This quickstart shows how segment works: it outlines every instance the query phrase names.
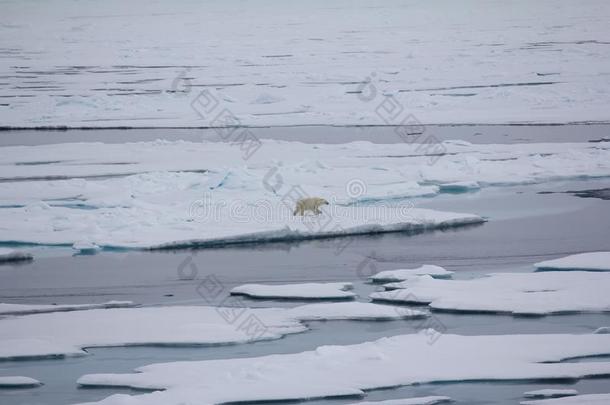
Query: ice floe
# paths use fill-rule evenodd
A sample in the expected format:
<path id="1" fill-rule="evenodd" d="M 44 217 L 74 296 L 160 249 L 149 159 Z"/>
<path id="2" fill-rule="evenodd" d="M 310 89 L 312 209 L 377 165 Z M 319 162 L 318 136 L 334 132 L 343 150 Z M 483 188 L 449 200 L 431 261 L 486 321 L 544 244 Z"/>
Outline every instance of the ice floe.
<path id="1" fill-rule="evenodd" d="M 550 399 L 546 399 L 527 401 L 523 401 L 519 403 L 522 405 L 607 405 L 610 401 L 610 394 L 586 394 L 580 395 L 558 398 Z"/>
<path id="2" fill-rule="evenodd" d="M 388 291 L 371 293 L 370 297 L 375 301 L 414 303 L 428 304 L 432 309 L 455 311 L 491 312 L 511 313 L 517 315 L 540 315 L 576 312 L 599 312 L 610 311 L 610 296 L 607 292 L 610 288 L 610 274 L 585 272 L 544 272 L 540 273 L 497 273 L 470 280 L 441 280 L 426 276 L 420 276 L 403 282 L 386 284 Z"/>
<path id="3" fill-rule="evenodd" d="M 33 256 L 29 253 L 13 249 L 7 248 L 0 248 L 0 263 L 7 262 L 13 262 L 33 260 Z"/>
<path id="4" fill-rule="evenodd" d="M 442 194 L 442 184 L 475 182 L 482 187 L 610 176 L 610 150 L 593 143 L 507 145 L 476 145 L 448 142 L 438 144 L 443 150 L 432 163 L 427 153 L 416 145 L 404 143 L 387 145 L 359 142 L 335 145 L 320 145 L 281 141 L 261 140 L 254 154 L 245 159 L 243 149 L 233 143 L 168 141 L 116 144 L 80 143 L 0 148 L 0 168 L 5 180 L 15 180 L 0 183 L 0 221 L 5 229 L 0 241 L 72 246 L 81 242 L 101 247 L 155 248 L 303 239 L 368 233 L 430 229 L 481 223 L 484 219 L 472 214 L 447 213 L 415 207 L 410 198 Z M 331 202 L 322 215 L 293 216 L 295 200 L 305 196 L 320 196 Z M 49 162 L 44 164 L 23 164 L 28 162 Z"/>
<path id="5" fill-rule="evenodd" d="M 242 343 L 261 340 L 276 339 L 288 334 L 302 332 L 308 329 L 300 321 L 319 320 L 388 320 L 426 317 L 426 313 L 392 306 L 357 302 L 340 303 L 322 303 L 299 306 L 294 308 L 250 308 L 239 306 L 223 307 L 191 306 L 103 309 L 83 311 L 48 313 L 0 319 L 0 359 L 28 359 L 44 357 L 76 356 L 85 354 L 82 348 L 95 347 L 146 345 L 151 346 L 217 345 Z"/>
<path id="6" fill-rule="evenodd" d="M 0 389 L 5 388 L 26 388 L 37 387 L 43 384 L 39 381 L 30 377 L 18 376 L 0 376 Z"/>
<path id="7" fill-rule="evenodd" d="M 97 304 L 78 304 L 56 305 L 42 305 L 20 304 L 16 304 L 0 303 L 0 315 L 23 315 L 56 312 L 63 312 L 74 311 L 109 308 L 121 308 L 132 307 L 137 305 L 130 301 L 108 301 L 108 302 Z"/>
<path id="8" fill-rule="evenodd" d="M 148 365 L 137 369 L 135 373 L 119 374 L 91 374 L 80 377 L 78 383 L 84 386 L 123 386 L 146 389 L 165 390 L 136 396 L 117 394 L 95 403 L 102 405 L 176 405 L 196 400 L 200 403 L 216 403 L 250 401 L 292 400 L 354 395 L 363 395 L 365 390 L 423 383 L 462 381 L 501 380 L 575 379 L 607 375 L 610 370 L 610 361 L 560 362 L 566 358 L 601 355 L 608 352 L 610 336 L 588 334 L 584 335 L 550 334 L 475 336 L 445 335 L 430 345 L 428 330 L 420 333 L 383 338 L 376 341 L 346 346 L 322 346 L 313 351 L 248 358 L 201 361 L 187 361 Z"/>
<path id="9" fill-rule="evenodd" d="M 446 278 L 451 276 L 454 272 L 445 269 L 439 266 L 433 265 L 423 265 L 414 269 L 401 269 L 382 271 L 371 276 L 370 279 L 375 282 L 392 282 L 403 281 L 416 276 L 429 275 L 435 278 Z"/>
<path id="10" fill-rule="evenodd" d="M 261 284 L 247 284 L 235 287 L 231 290 L 231 294 L 236 295 L 243 295 L 256 298 L 283 299 L 350 299 L 356 296 L 355 292 L 347 291 L 353 289 L 352 283 L 301 283 L 299 284 L 267 285 Z"/>
<path id="11" fill-rule="evenodd" d="M 353 403 L 347 405 L 433 405 L 451 402 L 453 402 L 451 398 L 446 396 L 428 396 L 426 397 L 409 398 L 378 401 L 365 401 Z"/>
<path id="12" fill-rule="evenodd" d="M 554 398 L 578 395 L 578 391 L 573 389 L 541 389 L 539 390 L 524 392 L 523 396 L 526 398 L 538 399 L 547 398 Z"/>
<path id="13" fill-rule="evenodd" d="M 597 271 L 610 271 L 610 252 L 587 252 L 589 253 L 584 253 L 572 255 L 561 258 L 536 263 L 535 266 L 538 270 L 574 270 Z"/>

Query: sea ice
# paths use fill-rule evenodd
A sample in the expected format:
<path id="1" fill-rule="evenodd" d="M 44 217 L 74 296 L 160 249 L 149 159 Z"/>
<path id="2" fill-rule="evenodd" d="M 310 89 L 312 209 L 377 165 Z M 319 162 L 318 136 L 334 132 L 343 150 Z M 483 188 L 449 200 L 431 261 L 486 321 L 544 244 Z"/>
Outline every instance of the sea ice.
<path id="1" fill-rule="evenodd" d="M 217 2 L 204 5 L 191 1 L 159 2 L 110 0 L 96 4 L 58 0 L 51 3 L 6 2 L 1 11 L 12 20 L 1 26 L 0 49 L 7 49 L 0 72 L 8 84 L 1 89 L 0 122 L 3 126 L 140 127 L 173 127 L 223 125 L 228 120 L 243 125 L 397 125 L 412 115 L 427 124 L 561 123 L 607 121 L 610 89 L 605 73 L 609 58 L 604 49 L 610 12 L 604 0 L 562 3 L 560 13 L 555 2 L 518 1 L 486 3 L 471 0 L 459 5 L 433 2 L 389 2 L 372 10 L 367 3 L 340 2 L 329 8 L 326 1 L 245 3 L 237 10 L 233 2 Z M 193 110 L 200 91 L 205 91 L 206 109 Z M 253 21 L 265 21 L 245 34 L 234 27 L 249 27 Z M 531 25 L 530 16 L 554 16 Z M 294 16 L 298 16 L 298 30 L 294 29 Z M 181 18 L 175 19 L 175 10 L 180 10 Z M 98 44 L 104 44 L 106 52 L 101 52 Z"/>
<path id="2" fill-rule="evenodd" d="M 370 233 L 444 228 L 484 222 L 478 215 L 449 213 L 416 208 L 410 197 L 439 194 L 439 185 L 456 182 L 476 182 L 482 187 L 610 176 L 610 150 L 593 143 L 507 145 L 477 145 L 447 142 L 441 144 L 445 151 L 433 164 L 418 145 L 404 143 L 391 145 L 356 142 L 334 145 L 319 145 L 262 139 L 255 153 L 245 160 L 241 148 L 233 143 L 168 141 L 115 144 L 79 143 L 0 148 L 0 170 L 4 179 L 19 180 L 0 183 L 0 221 L 4 228 L 0 241 L 70 246 L 83 240 L 100 247 L 155 248 L 292 240 Z M 295 201 L 303 196 L 320 196 L 331 202 L 322 215 L 293 216 Z"/>
<path id="3" fill-rule="evenodd" d="M 46 313 L 0 319 L 0 359 L 21 359 L 84 355 L 83 348 L 94 347 L 149 345 L 207 345 L 232 344 L 279 338 L 287 334 L 303 332 L 308 328 L 300 321 L 345 319 L 354 320 L 389 320 L 426 317 L 425 312 L 369 303 L 347 302 L 343 303 L 322 303 L 299 306 L 294 308 L 265 308 L 189 306 L 105 309 L 95 309 L 84 311 Z"/>
<path id="4" fill-rule="evenodd" d="M 132 301 L 110 301 L 105 303 L 95 304 L 81 304 L 59 305 L 41 305 L 19 304 L 0 303 L 0 315 L 23 315 L 44 313 L 57 312 L 63 312 L 84 310 L 110 308 L 123 308 L 136 306 Z"/>
<path id="5" fill-rule="evenodd" d="M 231 294 L 236 295 L 243 295 L 256 298 L 283 299 L 349 299 L 353 298 L 357 295 L 350 291 L 353 287 L 352 283 L 302 283 L 300 284 L 268 285 L 258 284 L 247 284 L 235 287 L 231 290 Z"/>
<path id="6" fill-rule="evenodd" d="M 522 395 L 526 398 L 538 399 L 547 398 L 555 398 L 578 395 L 578 391 L 573 389 L 542 389 L 538 390 L 526 392 Z"/>
<path id="7" fill-rule="evenodd" d="M 366 401 L 349 404 L 347 405 L 434 405 L 444 403 L 453 402 L 450 397 L 442 396 L 429 396 L 425 397 L 409 398 L 389 400 L 379 401 Z"/>
<path id="8" fill-rule="evenodd" d="M 33 259 L 33 256 L 29 253 L 24 252 L 8 248 L 0 248 L 0 263 L 7 262 L 25 261 Z"/>
<path id="9" fill-rule="evenodd" d="M 610 401 L 610 394 L 587 394 L 583 395 L 579 395 L 559 398 L 551 399 L 534 400 L 530 401 L 523 401 L 519 403 L 522 405 L 607 405 Z"/>
<path id="10" fill-rule="evenodd" d="M 39 381 L 29 377 L 19 376 L 0 376 L 0 389 L 5 388 L 22 388 L 35 387 L 43 384 Z"/>
<path id="11" fill-rule="evenodd" d="M 540 262 L 533 265 L 539 270 L 572 270 L 595 271 L 610 271 L 610 252 L 590 252 L 567 256 L 562 258 Z"/>
<path id="12" fill-rule="evenodd" d="M 294 400 L 337 396 L 364 395 L 364 390 L 368 390 L 423 383 L 461 381 L 500 380 L 575 379 L 607 375 L 610 371 L 610 361 L 561 362 L 562 359 L 606 354 L 610 343 L 610 335 L 535 334 L 519 335 L 466 336 L 446 334 L 430 345 L 430 331 L 426 330 L 419 333 L 382 338 L 376 341 L 346 346 L 322 346 L 313 351 L 259 357 L 201 361 L 188 361 L 154 364 L 138 368 L 135 373 L 119 374 L 93 374 L 82 376 L 77 382 L 83 386 L 111 386 L 158 390 L 164 390 L 135 396 L 117 394 L 95 403 L 99 405 L 176 405 L 193 401 L 200 403 L 211 403 Z"/>
<path id="13" fill-rule="evenodd" d="M 402 269 L 382 271 L 370 277 L 371 280 L 375 282 L 392 282 L 403 281 L 416 276 L 429 275 L 435 278 L 443 278 L 450 277 L 454 272 L 445 269 L 439 266 L 433 265 L 423 265 L 418 268 L 412 269 Z"/>
<path id="14" fill-rule="evenodd" d="M 372 293 L 369 297 L 376 301 L 428 304 L 431 308 L 441 310 L 475 312 L 505 312 L 517 315 L 543 315 L 573 312 L 601 312 L 610 311 L 610 274 L 585 272 L 544 272 L 540 273 L 498 273 L 471 280 L 440 280 L 427 276 L 419 276 L 403 282 L 386 284 L 386 287 L 393 290 Z"/>

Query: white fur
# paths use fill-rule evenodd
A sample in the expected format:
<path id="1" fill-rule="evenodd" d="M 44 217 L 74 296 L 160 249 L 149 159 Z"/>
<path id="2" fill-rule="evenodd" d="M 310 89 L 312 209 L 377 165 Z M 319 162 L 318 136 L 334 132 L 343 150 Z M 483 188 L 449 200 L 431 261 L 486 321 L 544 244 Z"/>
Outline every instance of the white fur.
<path id="1" fill-rule="evenodd" d="M 304 215 L 306 211 L 312 211 L 316 215 L 323 213 L 319 208 L 323 205 L 329 205 L 328 201 L 322 198 L 316 197 L 312 197 L 310 198 L 304 198 L 297 201 L 295 211 L 294 209 L 293 216 L 298 214 L 302 216 Z"/>

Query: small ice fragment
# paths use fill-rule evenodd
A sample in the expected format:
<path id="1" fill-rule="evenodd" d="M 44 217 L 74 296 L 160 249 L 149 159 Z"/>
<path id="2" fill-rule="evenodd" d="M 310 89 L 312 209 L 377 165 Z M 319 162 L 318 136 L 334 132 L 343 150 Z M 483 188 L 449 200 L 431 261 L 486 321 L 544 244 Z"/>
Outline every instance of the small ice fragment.
<path id="1" fill-rule="evenodd" d="M 401 269 L 382 271 L 370 277 L 371 280 L 375 282 L 388 282 L 403 281 L 415 276 L 428 275 L 437 278 L 443 278 L 450 277 L 454 272 L 446 270 L 442 267 L 434 265 L 428 265 L 426 264 L 414 269 Z"/>
<path id="2" fill-rule="evenodd" d="M 5 377 L 0 377 L 0 388 L 26 388 L 37 387 L 43 384 L 39 381 L 30 377 L 18 376 L 7 376 Z"/>
<path id="3" fill-rule="evenodd" d="M 541 389 L 538 390 L 526 392 L 522 395 L 526 398 L 538 399 L 547 398 L 556 398 L 570 396 L 578 395 L 578 391 L 573 389 Z"/>
<path id="4" fill-rule="evenodd" d="M 0 263 L 5 262 L 10 262 L 23 261 L 32 260 L 33 256 L 29 253 L 24 252 L 8 248 L 0 248 Z"/>

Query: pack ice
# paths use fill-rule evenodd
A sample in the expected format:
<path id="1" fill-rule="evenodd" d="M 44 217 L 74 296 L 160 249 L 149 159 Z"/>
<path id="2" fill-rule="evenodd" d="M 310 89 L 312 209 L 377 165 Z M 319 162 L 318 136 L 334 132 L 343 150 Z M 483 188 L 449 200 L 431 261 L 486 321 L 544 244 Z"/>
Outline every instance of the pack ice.
<path id="1" fill-rule="evenodd" d="M 439 310 L 485 312 L 505 312 L 517 315 L 542 315 L 575 312 L 601 312 L 610 311 L 610 295 L 607 293 L 610 287 L 610 274 L 585 272 L 543 272 L 541 273 L 497 273 L 470 280 L 441 280 L 426 276 L 420 276 L 403 282 L 386 284 L 387 291 L 371 293 L 370 297 L 375 301 L 429 304 L 431 308 Z"/>
<path id="2" fill-rule="evenodd" d="M 79 143 L 0 148 L 0 169 L 6 181 L 0 184 L 0 219 L 4 229 L 0 241 L 72 246 L 156 248 L 304 239 L 380 232 L 413 231 L 461 226 L 484 222 L 475 214 L 452 213 L 416 208 L 410 199 L 420 196 L 433 196 L 442 192 L 441 185 L 458 181 L 475 181 L 482 187 L 547 182 L 561 179 L 590 178 L 610 175 L 610 150 L 595 143 L 504 145 L 473 145 L 466 142 L 447 141 L 442 143 L 444 151 L 432 161 L 421 145 L 403 143 L 386 145 L 358 142 L 335 145 L 263 140 L 254 154 L 245 159 L 241 148 L 233 143 L 168 141 L 117 144 Z M 295 201 L 303 196 L 320 196 L 331 202 L 322 215 L 293 216 Z"/>
<path id="3" fill-rule="evenodd" d="M 412 113 L 425 123 L 558 123 L 607 121 L 610 87 L 604 68 L 610 59 L 604 50 L 610 13 L 605 1 L 563 2 L 559 13 L 555 2 L 512 1 L 491 3 L 468 0 L 462 5 L 431 2 L 387 2 L 373 10 L 367 3 L 340 2 L 329 8 L 326 1 L 248 3 L 237 10 L 233 2 L 159 2 L 110 0 L 98 5 L 61 0 L 32 6 L 26 2 L 6 2 L 2 13 L 11 17 L 11 24 L 1 27 L 0 48 L 12 50 L 3 57 L 2 76 L 11 78 L 0 108 L 0 124 L 7 126 L 104 126 L 163 127 L 208 126 L 223 122 L 225 109 L 242 125 L 368 125 L 400 123 Z M 198 114 L 191 106 L 202 89 L 212 93 Z M 265 21 L 243 36 L 233 27 L 249 27 L 253 21 Z M 389 96 L 395 98 L 405 111 L 395 118 L 397 108 Z M 532 23 L 531 16 L 553 16 Z M 113 51 L 100 53 L 99 43 Z M 122 11 L 108 19 L 108 10 Z M 180 20 L 174 19 L 174 10 L 180 10 Z M 296 14 L 299 30 L 294 28 Z"/>
<path id="4" fill-rule="evenodd" d="M 188 361 L 154 364 L 138 368 L 135 373 L 119 374 L 93 374 L 82 376 L 77 382 L 84 386 L 116 386 L 158 390 L 165 390 L 141 395 L 117 394 L 95 403 L 99 405 L 176 405 L 193 401 L 200 403 L 216 403 L 250 401 L 292 400 L 354 395 L 362 396 L 368 390 L 421 383 L 493 380 L 577 379 L 607 374 L 610 370 L 610 363 L 602 361 L 563 362 L 562 359 L 599 355 L 608 352 L 610 336 L 589 334 L 583 335 L 546 334 L 478 336 L 445 335 L 430 345 L 430 330 L 416 334 L 394 336 L 360 344 L 344 346 L 322 346 L 313 351 L 248 358 L 202 361 Z"/>
<path id="5" fill-rule="evenodd" d="M 301 322 L 311 320 L 389 320 L 426 317 L 426 312 L 370 303 L 346 302 L 342 303 L 322 303 L 299 306 L 294 308 L 249 308 L 240 306 L 224 307 L 193 306 L 189 307 L 178 306 L 166 307 L 101 309 L 82 311 L 48 313 L 0 319 L 0 359 L 26 359 L 85 355 L 83 348 L 94 347 L 149 345 L 174 345 L 178 346 L 232 344 L 279 338 L 288 334 L 306 331 L 307 327 Z"/>

